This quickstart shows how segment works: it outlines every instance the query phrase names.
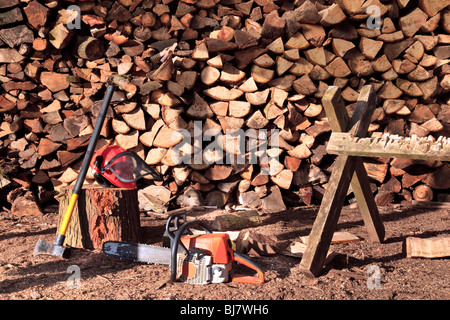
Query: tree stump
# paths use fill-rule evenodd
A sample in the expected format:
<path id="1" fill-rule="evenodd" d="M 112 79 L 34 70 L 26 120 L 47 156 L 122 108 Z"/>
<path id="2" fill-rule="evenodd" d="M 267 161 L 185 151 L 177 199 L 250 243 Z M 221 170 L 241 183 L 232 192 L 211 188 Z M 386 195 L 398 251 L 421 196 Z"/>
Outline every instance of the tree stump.
<path id="1" fill-rule="evenodd" d="M 107 188 L 85 185 L 82 190 L 79 196 L 78 202 L 74 209 L 71 220 L 68 226 L 64 245 L 76 248 L 96 249 L 101 248 L 103 243 L 107 241 L 116 241 L 141 242 L 141 236 L 137 189 Z M 71 196 L 73 187 L 69 186 L 61 189 L 58 227 L 61 223 Z"/>

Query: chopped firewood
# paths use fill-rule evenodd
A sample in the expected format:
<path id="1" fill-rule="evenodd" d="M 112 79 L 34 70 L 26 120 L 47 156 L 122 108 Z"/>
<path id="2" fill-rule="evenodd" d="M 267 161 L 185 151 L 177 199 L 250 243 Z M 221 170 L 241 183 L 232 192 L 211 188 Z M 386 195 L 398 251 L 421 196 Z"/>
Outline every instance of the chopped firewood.
<path id="1" fill-rule="evenodd" d="M 12 201 L 11 212 L 15 215 L 19 216 L 28 215 L 41 215 L 43 214 L 37 202 L 37 199 L 31 191 L 28 191 L 23 194 L 17 197 Z"/>
<path id="2" fill-rule="evenodd" d="M 245 76 L 245 72 L 242 71 L 236 68 L 230 64 L 226 63 L 221 71 L 220 80 L 226 83 L 229 83 L 234 84 L 239 83 L 243 80 Z"/>
<path id="3" fill-rule="evenodd" d="M 217 68 L 210 66 L 204 67 L 201 73 L 201 81 L 207 85 L 211 85 L 215 83 L 220 77 L 221 73 L 220 72 Z"/>
<path id="4" fill-rule="evenodd" d="M 264 23 L 262 27 L 261 34 L 263 38 L 271 39 L 275 39 L 283 35 L 285 24 L 285 20 L 279 17 L 278 13 L 274 10 L 265 17 Z"/>
<path id="5" fill-rule="evenodd" d="M 153 141 L 153 146 L 159 147 L 162 148 L 169 148 L 174 146 L 179 143 L 183 140 L 183 136 L 181 133 L 171 129 L 169 127 L 163 126 L 156 135 Z"/>
<path id="6" fill-rule="evenodd" d="M 163 174 L 174 179 L 156 183 L 175 195 L 182 186 L 193 186 L 201 192 L 209 192 L 211 201 L 221 205 L 239 198 L 236 193 L 241 192 L 247 203 L 268 211 L 285 209 L 283 190 L 293 191 L 306 205 L 321 201 L 333 162 L 327 152 L 331 127 L 320 100 L 331 85 L 339 87 L 349 118 L 354 111 L 363 85 L 371 85 L 379 97 L 368 131 L 375 137 L 385 132 L 406 137 L 432 137 L 437 145 L 443 145 L 450 120 L 449 101 L 446 95 L 450 89 L 449 45 L 450 19 L 449 0 L 392 1 L 360 0 L 274 2 L 266 0 L 227 1 L 207 0 L 160 1 L 134 0 L 68 2 L 79 5 L 82 13 L 55 5 L 57 1 L 22 0 L 3 0 L 0 5 L 0 85 L 4 93 L 0 95 L 0 143 L 4 156 L 14 159 L 7 181 L 47 194 L 64 183 L 71 183 L 86 149 L 100 110 L 102 93 L 109 82 L 116 86 L 98 146 L 114 143 L 134 151 Z M 379 204 L 388 204 L 398 195 L 409 200 L 434 197 L 447 188 L 448 165 L 441 163 L 395 159 L 366 164 Z M 184 154 L 187 159 L 195 156 L 194 148 L 181 133 L 196 133 L 200 121 L 204 144 L 194 147 L 204 149 L 202 160 L 208 163 L 182 165 L 176 161 Z M 244 131 L 246 143 L 242 151 L 235 140 L 222 136 L 230 129 Z M 220 171 L 213 162 L 229 160 L 243 151 L 245 164 L 225 165 Z M 269 143 L 278 140 L 277 145 L 253 144 L 255 134 L 260 138 L 270 133 Z M 373 15 L 373 5 L 380 9 L 380 26 L 372 27 L 379 19 Z M 258 156 L 252 164 L 247 163 L 254 154 Z"/>
<path id="7" fill-rule="evenodd" d="M 214 114 L 206 101 L 202 98 L 196 93 L 194 95 L 194 100 L 192 105 L 187 109 L 186 114 L 195 119 L 203 119 L 211 117 Z"/>
<path id="8" fill-rule="evenodd" d="M 274 77 L 275 71 L 270 69 L 262 68 L 257 65 L 253 65 L 251 72 L 251 75 L 254 80 L 259 83 L 263 83 L 264 84 L 269 82 Z"/>
<path id="9" fill-rule="evenodd" d="M 237 89 L 231 88 L 233 89 L 229 89 L 223 86 L 217 86 L 204 90 L 204 93 L 208 96 L 217 100 L 224 101 L 231 101 L 236 99 L 240 97 L 243 93 L 243 91 Z"/>
<path id="10" fill-rule="evenodd" d="M 137 108 L 132 111 L 128 113 L 124 113 L 123 116 L 124 121 L 128 124 L 129 127 L 140 130 L 146 130 L 146 123 L 143 110 L 141 108 Z"/>
<path id="11" fill-rule="evenodd" d="M 443 9 L 449 5 L 450 5 L 450 2 L 447 0 L 440 1 L 432 0 L 420 0 L 419 3 L 420 8 L 430 17 L 434 16 Z"/>
<path id="12" fill-rule="evenodd" d="M 104 53 L 104 49 L 103 44 L 100 40 L 93 37 L 79 37 L 77 40 L 77 47 L 76 52 L 78 56 L 84 59 L 91 60 L 96 60 L 102 57 Z"/>

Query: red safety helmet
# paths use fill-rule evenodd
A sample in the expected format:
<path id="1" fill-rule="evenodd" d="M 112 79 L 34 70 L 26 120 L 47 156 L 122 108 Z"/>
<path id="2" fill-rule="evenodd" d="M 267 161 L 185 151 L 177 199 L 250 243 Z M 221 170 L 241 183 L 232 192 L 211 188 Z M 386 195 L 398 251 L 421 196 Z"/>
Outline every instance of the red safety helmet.
<path id="1" fill-rule="evenodd" d="M 162 180 L 161 176 L 153 169 L 149 166 L 135 153 L 131 151 L 126 151 L 120 147 L 115 145 L 106 146 L 96 151 L 90 164 L 94 178 L 99 184 L 105 187 L 115 186 L 115 187 L 131 189 L 136 188 L 136 181 L 141 178 L 147 175 L 151 175 L 155 180 L 160 181 Z"/>

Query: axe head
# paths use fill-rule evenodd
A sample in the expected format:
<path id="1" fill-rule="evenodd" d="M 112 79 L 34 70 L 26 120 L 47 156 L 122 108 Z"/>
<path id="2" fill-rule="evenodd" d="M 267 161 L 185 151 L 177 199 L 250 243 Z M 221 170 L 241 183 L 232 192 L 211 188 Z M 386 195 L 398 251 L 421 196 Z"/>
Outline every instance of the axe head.
<path id="1" fill-rule="evenodd" d="M 34 250 L 33 255 L 39 255 L 43 254 L 56 256 L 64 258 L 68 258 L 70 254 L 70 250 L 67 248 L 61 245 L 54 244 L 50 244 L 40 239 L 39 239 L 36 244 Z"/>

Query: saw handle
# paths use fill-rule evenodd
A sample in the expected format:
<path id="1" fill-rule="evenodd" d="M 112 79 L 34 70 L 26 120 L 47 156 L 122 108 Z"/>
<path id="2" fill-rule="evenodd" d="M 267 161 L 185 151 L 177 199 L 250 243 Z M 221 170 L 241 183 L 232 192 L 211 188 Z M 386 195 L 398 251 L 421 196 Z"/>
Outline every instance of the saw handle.
<path id="1" fill-rule="evenodd" d="M 186 214 L 183 212 L 179 212 L 181 213 L 177 213 L 170 215 L 166 223 L 166 232 L 170 239 L 171 243 L 172 244 L 175 238 L 175 232 L 171 231 L 170 229 L 172 221 L 175 228 L 175 230 L 179 230 L 180 226 L 185 223 L 186 221 Z M 183 223 L 180 225 L 180 219 Z"/>
<path id="2" fill-rule="evenodd" d="M 212 233 L 212 231 L 208 225 L 204 222 L 199 220 L 193 220 L 195 221 L 186 222 L 178 229 L 174 235 L 173 241 L 171 243 L 171 265 L 170 263 L 171 274 L 170 281 L 175 283 L 177 274 L 177 257 L 179 244 L 184 251 L 188 252 L 190 250 L 184 246 L 181 242 L 181 238 L 186 230 L 186 229 L 190 228 L 194 226 L 199 226 L 206 230 L 207 233 Z M 168 237 L 171 237 L 170 232 Z"/>
<path id="3" fill-rule="evenodd" d="M 254 270 L 257 272 L 257 276 L 247 276 L 238 274 L 231 277 L 231 282 L 242 283 L 262 284 L 264 282 L 265 278 L 264 273 L 261 268 L 257 265 L 248 257 L 244 255 L 234 252 L 233 261 L 237 262 L 248 267 L 249 268 Z"/>

